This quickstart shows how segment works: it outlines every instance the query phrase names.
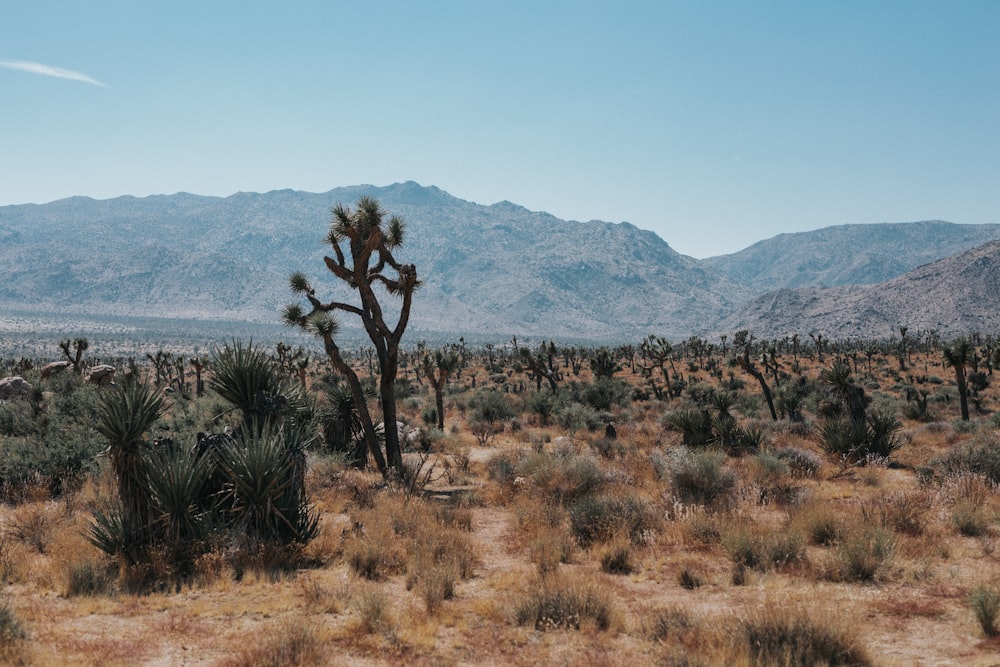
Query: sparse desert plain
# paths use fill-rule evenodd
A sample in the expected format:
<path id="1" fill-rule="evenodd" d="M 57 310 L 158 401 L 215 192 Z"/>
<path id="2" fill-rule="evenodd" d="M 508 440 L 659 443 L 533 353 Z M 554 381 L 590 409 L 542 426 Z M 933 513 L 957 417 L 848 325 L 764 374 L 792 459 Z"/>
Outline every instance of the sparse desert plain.
<path id="1" fill-rule="evenodd" d="M 678 665 L 992 665 L 1000 663 L 1000 522 L 996 352 L 994 340 L 974 335 L 956 359 L 956 343 L 913 334 L 904 342 L 701 340 L 592 349 L 554 345 L 440 348 L 456 361 L 442 385 L 443 430 L 421 347 L 405 351 L 397 384 L 399 430 L 405 443 L 405 478 L 351 465 L 353 440 L 329 427 L 346 412 L 336 399 L 339 382 L 320 353 L 302 363 L 291 349 L 255 348 L 308 410 L 296 418 L 309 434 L 302 471 L 306 518 L 316 522 L 300 541 L 235 520 L 246 510 L 226 475 L 211 494 L 170 514 L 157 499 L 148 520 L 159 532 L 140 546 L 108 542 L 109 506 L 123 494 L 119 465 L 102 426 L 103 412 L 137 377 L 162 407 L 151 427 L 134 437 L 136 447 L 193 462 L 199 433 L 236 433 L 241 427 L 241 410 L 219 390 L 220 359 L 206 356 L 200 396 L 192 356 L 152 355 L 140 362 L 102 357 L 118 374 L 114 386 L 86 383 L 88 349 L 79 366 L 41 377 L 46 358 L 3 359 L 3 377 L 22 376 L 32 392 L 0 401 L 0 473 L 3 477 L 0 625 L 4 661 L 10 664 L 109 665 L 657 664 Z M 349 359 L 362 379 L 372 374 L 371 357 L 361 349 Z M 963 421 L 955 365 L 964 369 L 969 419 Z"/>

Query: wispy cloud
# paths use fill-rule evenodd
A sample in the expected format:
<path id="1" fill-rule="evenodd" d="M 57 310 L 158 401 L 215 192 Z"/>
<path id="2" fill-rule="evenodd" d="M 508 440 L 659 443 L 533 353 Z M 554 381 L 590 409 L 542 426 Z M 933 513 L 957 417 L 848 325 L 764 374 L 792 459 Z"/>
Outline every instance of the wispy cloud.
<path id="1" fill-rule="evenodd" d="M 35 62 L 15 60 L 0 60 L 0 68 L 23 71 L 40 75 L 79 81 L 102 87 L 107 85 L 85 74 L 71 70 L 54 67 Z"/>

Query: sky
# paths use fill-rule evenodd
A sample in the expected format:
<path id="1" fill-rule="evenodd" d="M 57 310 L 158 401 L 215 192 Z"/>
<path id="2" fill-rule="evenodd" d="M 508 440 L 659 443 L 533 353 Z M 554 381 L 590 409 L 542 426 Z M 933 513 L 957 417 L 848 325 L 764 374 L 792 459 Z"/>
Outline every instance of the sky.
<path id="1" fill-rule="evenodd" d="M 484 205 L 506 200 L 565 219 L 623 221 L 654 231 L 680 252 L 697 257 L 730 253 L 774 235 L 842 224 L 941 219 L 959 223 L 1000 223 L 1000 2 L 992 0 L 680 1 L 419 0 L 371 2 L 125 1 L 60 2 L 0 0 L 0 204 L 42 203 L 74 195 L 104 198 L 183 192 L 222 196 L 287 188 L 320 193 L 339 186 L 416 181 Z"/>

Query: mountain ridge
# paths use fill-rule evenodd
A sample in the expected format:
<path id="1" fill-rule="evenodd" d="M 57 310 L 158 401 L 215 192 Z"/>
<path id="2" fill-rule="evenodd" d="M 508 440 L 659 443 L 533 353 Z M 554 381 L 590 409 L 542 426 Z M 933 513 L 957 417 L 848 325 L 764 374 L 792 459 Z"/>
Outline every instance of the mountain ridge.
<path id="1" fill-rule="evenodd" d="M 286 278 L 295 270 L 312 277 L 321 294 L 350 297 L 323 268 L 324 237 L 333 203 L 353 205 L 362 194 L 377 197 L 386 211 L 401 214 L 409 227 L 399 258 L 416 264 L 424 286 L 417 292 L 408 337 L 428 332 L 505 337 L 513 335 L 601 341 L 636 340 L 650 333 L 675 338 L 748 327 L 732 320 L 737 312 L 756 322 L 754 312 L 740 309 L 767 292 L 840 281 L 855 285 L 888 272 L 895 278 L 921 264 L 973 246 L 984 236 L 1000 237 L 1000 225 L 958 225 L 941 221 L 838 226 L 772 237 L 734 254 L 699 260 L 680 254 L 658 235 L 627 222 L 569 221 L 504 200 L 486 206 L 461 199 L 439 188 L 408 181 L 387 186 L 353 185 L 314 194 L 285 188 L 264 193 L 240 192 L 224 197 L 191 194 L 124 196 L 102 200 L 79 196 L 42 204 L 0 206 L 0 310 L 35 312 L 79 312 L 123 316 L 278 322 L 281 307 L 293 299 Z M 801 307 L 789 292 L 771 294 L 769 309 Z M 836 293 L 814 294 L 815 299 L 833 298 Z"/>

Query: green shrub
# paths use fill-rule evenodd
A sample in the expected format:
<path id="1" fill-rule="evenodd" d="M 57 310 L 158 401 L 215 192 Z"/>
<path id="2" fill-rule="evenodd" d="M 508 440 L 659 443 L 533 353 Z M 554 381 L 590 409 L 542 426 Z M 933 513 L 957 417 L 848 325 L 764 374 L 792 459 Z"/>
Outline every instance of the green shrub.
<path id="1" fill-rule="evenodd" d="M 996 637 L 1000 632 L 996 625 L 996 620 L 1000 607 L 1000 589 L 980 584 L 970 593 L 968 601 L 984 634 L 988 637 Z"/>
<path id="2" fill-rule="evenodd" d="M 653 516 L 647 502 L 638 496 L 629 494 L 618 496 L 585 496 L 576 501 L 570 508 L 570 520 L 573 534 L 581 545 L 585 547 L 595 542 L 603 542 L 618 536 L 637 542 L 641 541 L 644 532 L 652 526 Z"/>
<path id="3" fill-rule="evenodd" d="M 955 446 L 945 455 L 934 462 L 935 467 L 946 475 L 956 476 L 966 473 L 983 475 L 995 484 L 1000 484 L 1000 443 L 990 437 L 978 441 L 961 443 Z"/>
<path id="4" fill-rule="evenodd" d="M 545 497 L 558 504 L 569 504 L 579 498 L 597 491 L 606 481 L 606 476 L 592 457 L 565 452 L 535 452 L 520 461 L 516 469 L 516 475 L 531 479 L 532 488 L 537 489 Z"/>
<path id="5" fill-rule="evenodd" d="M 682 448 L 674 452 L 670 466 L 670 479 L 674 493 L 684 502 L 709 506 L 725 502 L 731 497 L 736 487 L 737 479 L 734 473 L 725 466 L 725 454 L 708 450 L 691 450 Z"/>

